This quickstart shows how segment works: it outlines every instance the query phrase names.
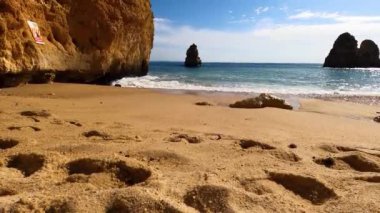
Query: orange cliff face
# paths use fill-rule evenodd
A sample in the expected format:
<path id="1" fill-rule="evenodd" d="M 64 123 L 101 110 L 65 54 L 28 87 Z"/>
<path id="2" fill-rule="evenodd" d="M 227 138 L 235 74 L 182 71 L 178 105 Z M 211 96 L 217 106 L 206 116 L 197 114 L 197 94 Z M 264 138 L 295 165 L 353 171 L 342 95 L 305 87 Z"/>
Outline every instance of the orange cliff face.
<path id="1" fill-rule="evenodd" d="M 24 0 L 1 0 L 0 8 L 0 87 L 14 86 L 26 82 L 42 82 L 48 73 L 49 79 L 53 73 L 56 81 L 63 82 L 94 83 L 105 83 L 128 75 L 137 76 L 147 75 L 150 55 L 153 44 L 154 31 L 153 16 L 150 1 L 145 0 Z M 42 41 L 36 42 L 35 35 L 30 28 L 30 21 L 37 23 L 39 28 L 39 33 L 44 44 L 38 44 Z"/>

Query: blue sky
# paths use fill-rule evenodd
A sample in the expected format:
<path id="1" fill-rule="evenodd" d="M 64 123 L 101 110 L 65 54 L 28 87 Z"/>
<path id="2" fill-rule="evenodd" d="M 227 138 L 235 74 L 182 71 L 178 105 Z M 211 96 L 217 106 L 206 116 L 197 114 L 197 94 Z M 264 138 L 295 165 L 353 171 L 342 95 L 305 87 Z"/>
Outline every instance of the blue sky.
<path id="1" fill-rule="evenodd" d="M 182 61 L 187 48 L 191 43 L 197 43 L 203 61 L 226 62 L 287 62 L 322 63 L 337 36 L 341 33 L 348 31 L 355 35 L 359 41 L 369 38 L 380 44 L 380 0 L 374 0 L 275 0 L 152 0 L 152 5 L 155 18 L 155 43 L 152 55 L 152 61 Z"/>

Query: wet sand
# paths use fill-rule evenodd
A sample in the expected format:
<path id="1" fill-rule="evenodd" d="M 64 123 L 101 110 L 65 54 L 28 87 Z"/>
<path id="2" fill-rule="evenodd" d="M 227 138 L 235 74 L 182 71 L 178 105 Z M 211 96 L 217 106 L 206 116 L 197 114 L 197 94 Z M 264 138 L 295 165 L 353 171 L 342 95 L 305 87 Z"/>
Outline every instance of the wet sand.
<path id="1" fill-rule="evenodd" d="M 270 108 L 249 110 L 228 108 L 228 104 L 241 99 L 241 96 L 191 93 L 165 93 L 151 90 L 68 84 L 28 85 L 23 87 L 0 90 L 0 211 L 102 212 L 355 212 L 380 212 L 380 125 L 372 120 L 380 109 L 375 105 L 301 98 L 299 109 L 292 111 Z M 199 106 L 194 103 L 206 101 L 213 106 Z"/>

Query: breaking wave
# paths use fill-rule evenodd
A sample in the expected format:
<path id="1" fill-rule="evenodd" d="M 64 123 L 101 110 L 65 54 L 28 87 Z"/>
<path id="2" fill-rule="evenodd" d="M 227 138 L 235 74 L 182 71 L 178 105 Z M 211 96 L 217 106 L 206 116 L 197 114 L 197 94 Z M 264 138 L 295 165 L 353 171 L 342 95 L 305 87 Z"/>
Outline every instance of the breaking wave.
<path id="1" fill-rule="evenodd" d="M 131 88 L 164 89 L 165 90 L 177 90 L 200 91 L 225 92 L 242 93 L 262 93 L 306 95 L 310 95 L 314 94 L 319 95 L 328 95 L 332 94 L 347 95 L 380 95 L 380 88 L 373 88 L 370 86 L 358 88 L 352 88 L 348 85 L 342 85 L 334 90 L 328 89 L 324 89 L 314 86 L 300 86 L 278 85 L 255 84 L 237 83 L 233 83 L 225 84 L 227 83 L 213 84 L 201 82 L 197 83 L 189 83 L 185 81 L 161 78 L 157 76 L 148 75 L 143 77 L 127 77 L 114 82 L 113 85 L 120 84 L 122 87 Z"/>

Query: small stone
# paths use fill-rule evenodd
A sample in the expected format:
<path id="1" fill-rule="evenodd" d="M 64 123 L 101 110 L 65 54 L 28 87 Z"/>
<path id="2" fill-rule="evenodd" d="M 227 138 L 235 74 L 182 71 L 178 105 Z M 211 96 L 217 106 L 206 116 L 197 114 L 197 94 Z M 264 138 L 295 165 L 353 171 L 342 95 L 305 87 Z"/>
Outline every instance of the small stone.
<path id="1" fill-rule="evenodd" d="M 335 165 L 335 160 L 333 158 L 329 157 L 325 159 L 322 159 L 316 160 L 316 164 L 317 163 L 321 165 L 323 165 L 329 168 L 330 168 Z"/>
<path id="2" fill-rule="evenodd" d="M 186 139 L 189 143 L 194 144 L 201 143 L 202 140 L 198 137 L 187 137 Z"/>
<path id="3" fill-rule="evenodd" d="M 290 144 L 288 147 L 292 149 L 296 149 L 297 147 L 297 145 L 295 144 Z"/>
<path id="4" fill-rule="evenodd" d="M 376 117 L 374 119 L 375 122 L 380 123 L 380 116 Z"/>
<path id="5" fill-rule="evenodd" d="M 219 134 L 214 134 L 216 135 L 212 135 L 208 138 L 211 140 L 216 140 L 217 141 L 222 139 L 222 136 Z"/>
<path id="6" fill-rule="evenodd" d="M 193 144 L 197 144 L 202 142 L 202 139 L 200 137 L 196 136 L 190 136 L 186 134 L 180 134 L 169 138 L 168 141 L 173 142 L 181 142 L 183 138 L 185 140 L 189 143 Z"/>

